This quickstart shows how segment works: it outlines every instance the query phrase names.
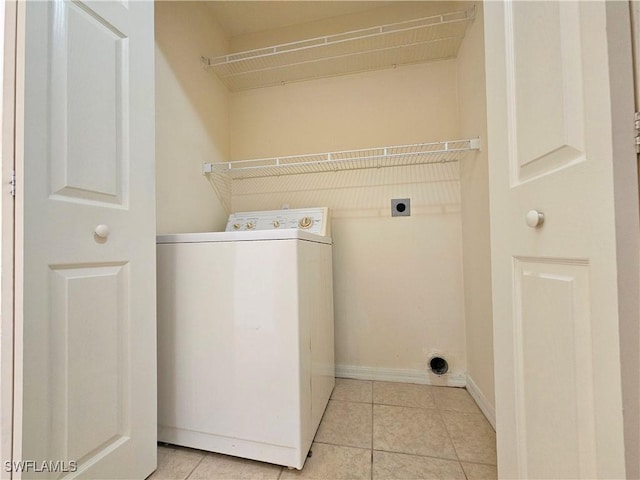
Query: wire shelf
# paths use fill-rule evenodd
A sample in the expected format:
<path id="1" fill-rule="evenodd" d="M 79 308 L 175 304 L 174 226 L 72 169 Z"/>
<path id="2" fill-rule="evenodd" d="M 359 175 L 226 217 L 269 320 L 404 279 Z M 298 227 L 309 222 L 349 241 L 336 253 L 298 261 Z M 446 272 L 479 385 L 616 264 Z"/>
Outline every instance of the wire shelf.
<path id="1" fill-rule="evenodd" d="M 328 172 L 335 172 L 365 169 L 374 169 L 432 164 L 446 164 L 459 161 L 469 153 L 480 149 L 480 138 L 474 139 L 412 144 L 332 152 L 235 161 L 219 163 L 204 163 L 203 172 L 207 177 L 227 212 L 231 212 L 232 184 L 243 179 L 273 177 Z"/>
<path id="2" fill-rule="evenodd" d="M 466 152 L 479 149 L 479 139 L 471 139 L 440 142 L 424 143 L 333 152 L 236 161 L 220 163 L 205 163 L 203 170 L 205 174 L 223 175 L 230 179 L 254 178 L 263 177 L 373 168 L 395 167 L 433 163 L 445 163 L 458 161 Z"/>
<path id="3" fill-rule="evenodd" d="M 402 145 L 364 149 L 246 160 L 218 163 L 204 163 L 203 170 L 226 211 L 231 212 L 232 182 L 243 179 L 342 171 L 435 164 L 443 164 L 456 162 L 462 159 L 470 152 L 480 149 L 480 138 Z"/>
<path id="4" fill-rule="evenodd" d="M 211 58 L 202 57 L 203 63 L 217 74 L 231 92 L 290 82 L 371 70 L 406 64 L 423 62 L 455 57 L 469 25 L 475 18 L 475 8 L 395 23 L 258 49 Z"/>

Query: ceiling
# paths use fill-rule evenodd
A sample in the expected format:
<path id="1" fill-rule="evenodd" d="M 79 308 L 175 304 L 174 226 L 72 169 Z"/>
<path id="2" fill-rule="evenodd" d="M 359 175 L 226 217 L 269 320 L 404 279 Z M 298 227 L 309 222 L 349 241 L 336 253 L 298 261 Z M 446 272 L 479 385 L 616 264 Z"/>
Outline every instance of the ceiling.
<path id="1" fill-rule="evenodd" d="M 358 13 L 377 8 L 401 3 L 397 1 L 345 1 L 339 0 L 317 1 L 310 0 L 302 1 L 240 1 L 210 0 L 206 2 L 209 9 L 213 12 L 224 31 L 231 37 L 244 34 L 284 27 L 290 25 L 307 23 L 337 16 Z"/>

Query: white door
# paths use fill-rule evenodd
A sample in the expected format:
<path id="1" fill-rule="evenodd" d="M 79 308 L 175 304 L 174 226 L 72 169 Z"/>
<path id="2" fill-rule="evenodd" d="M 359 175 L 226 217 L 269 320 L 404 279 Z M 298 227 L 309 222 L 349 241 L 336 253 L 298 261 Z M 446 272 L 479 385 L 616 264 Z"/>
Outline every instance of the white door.
<path id="1" fill-rule="evenodd" d="M 639 425 L 625 425 L 637 411 L 638 348 L 638 207 L 635 158 L 633 144 L 633 99 L 627 2 L 539 2 L 485 2 L 485 24 L 491 211 L 496 401 L 499 474 L 501 478 L 625 478 L 625 432 L 630 447 Z M 544 222 L 535 227 L 536 213 L 531 213 L 531 227 L 524 221 L 528 211 L 544 213 Z M 623 415 L 623 398 L 629 410 Z"/>
<path id="2" fill-rule="evenodd" d="M 61 470 L 75 470 L 83 478 L 145 478 L 156 466 L 155 196 L 154 149 L 154 68 L 153 3 L 140 1 L 84 2 L 56 0 L 19 3 L 17 152 L 16 327 L 16 383 L 14 460 L 33 461 L 22 466 L 22 477 L 58 478 Z"/>

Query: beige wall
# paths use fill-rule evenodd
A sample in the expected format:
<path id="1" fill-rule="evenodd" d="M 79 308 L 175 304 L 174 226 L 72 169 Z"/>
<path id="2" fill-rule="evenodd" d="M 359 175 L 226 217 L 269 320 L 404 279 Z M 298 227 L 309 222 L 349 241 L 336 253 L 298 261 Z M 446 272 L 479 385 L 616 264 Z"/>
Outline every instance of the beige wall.
<path id="1" fill-rule="evenodd" d="M 251 90 L 232 94 L 230 106 L 231 142 L 231 160 L 292 154 L 309 153 L 451 139 L 457 135 L 456 82 L 456 64 L 450 60 L 316 80 Z"/>
<path id="2" fill-rule="evenodd" d="M 227 47 L 225 38 L 208 9 L 199 2 L 170 2 L 164 1 L 155 3 L 156 29 L 156 137 L 157 181 L 157 223 L 158 233 L 219 230 L 224 228 L 226 215 L 206 177 L 201 174 L 204 161 L 226 160 L 229 152 L 228 95 L 225 88 L 214 75 L 204 70 L 200 62 L 200 57 L 224 52 Z"/>
<path id="3" fill-rule="evenodd" d="M 467 349 L 468 362 L 467 369 L 469 376 L 491 407 L 495 409 L 493 354 L 493 343 L 489 214 L 488 169 L 486 143 L 486 112 L 483 21 L 481 5 L 479 3 L 476 20 L 469 29 L 457 59 L 458 90 L 460 135 L 467 138 L 480 136 L 485 145 L 479 153 L 461 163 L 462 231 Z"/>
<path id="4" fill-rule="evenodd" d="M 336 319 L 336 362 L 340 367 L 362 372 L 373 370 L 399 376 L 405 375 L 414 380 L 420 375 L 427 379 L 426 366 L 428 353 L 439 351 L 447 357 L 453 374 L 462 374 L 466 368 L 461 250 L 459 172 L 456 164 L 305 175 L 237 181 L 234 186 L 232 206 L 234 211 L 309 206 L 329 206 L 333 213 L 335 309 Z M 265 88 L 232 94 L 230 102 L 231 136 L 231 160 L 452 139 L 458 136 L 457 113 L 456 62 L 452 60 Z M 412 216 L 408 218 L 390 218 L 390 198 L 412 199 Z"/>

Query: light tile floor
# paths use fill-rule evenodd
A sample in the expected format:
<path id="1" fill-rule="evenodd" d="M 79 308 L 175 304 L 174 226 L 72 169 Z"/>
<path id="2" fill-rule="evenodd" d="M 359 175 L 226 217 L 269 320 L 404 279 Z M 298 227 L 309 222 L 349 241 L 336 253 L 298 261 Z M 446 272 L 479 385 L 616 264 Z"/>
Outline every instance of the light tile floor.
<path id="1" fill-rule="evenodd" d="M 291 479 L 361 479 L 365 480 L 390 479 L 400 480 L 443 479 L 477 480 L 497 478 L 495 432 L 465 389 L 385 382 L 336 379 L 336 386 L 313 443 L 312 454 L 301 471 L 259 462 L 174 446 L 158 446 L 158 468 L 149 480 L 260 479 L 286 480 Z"/>

